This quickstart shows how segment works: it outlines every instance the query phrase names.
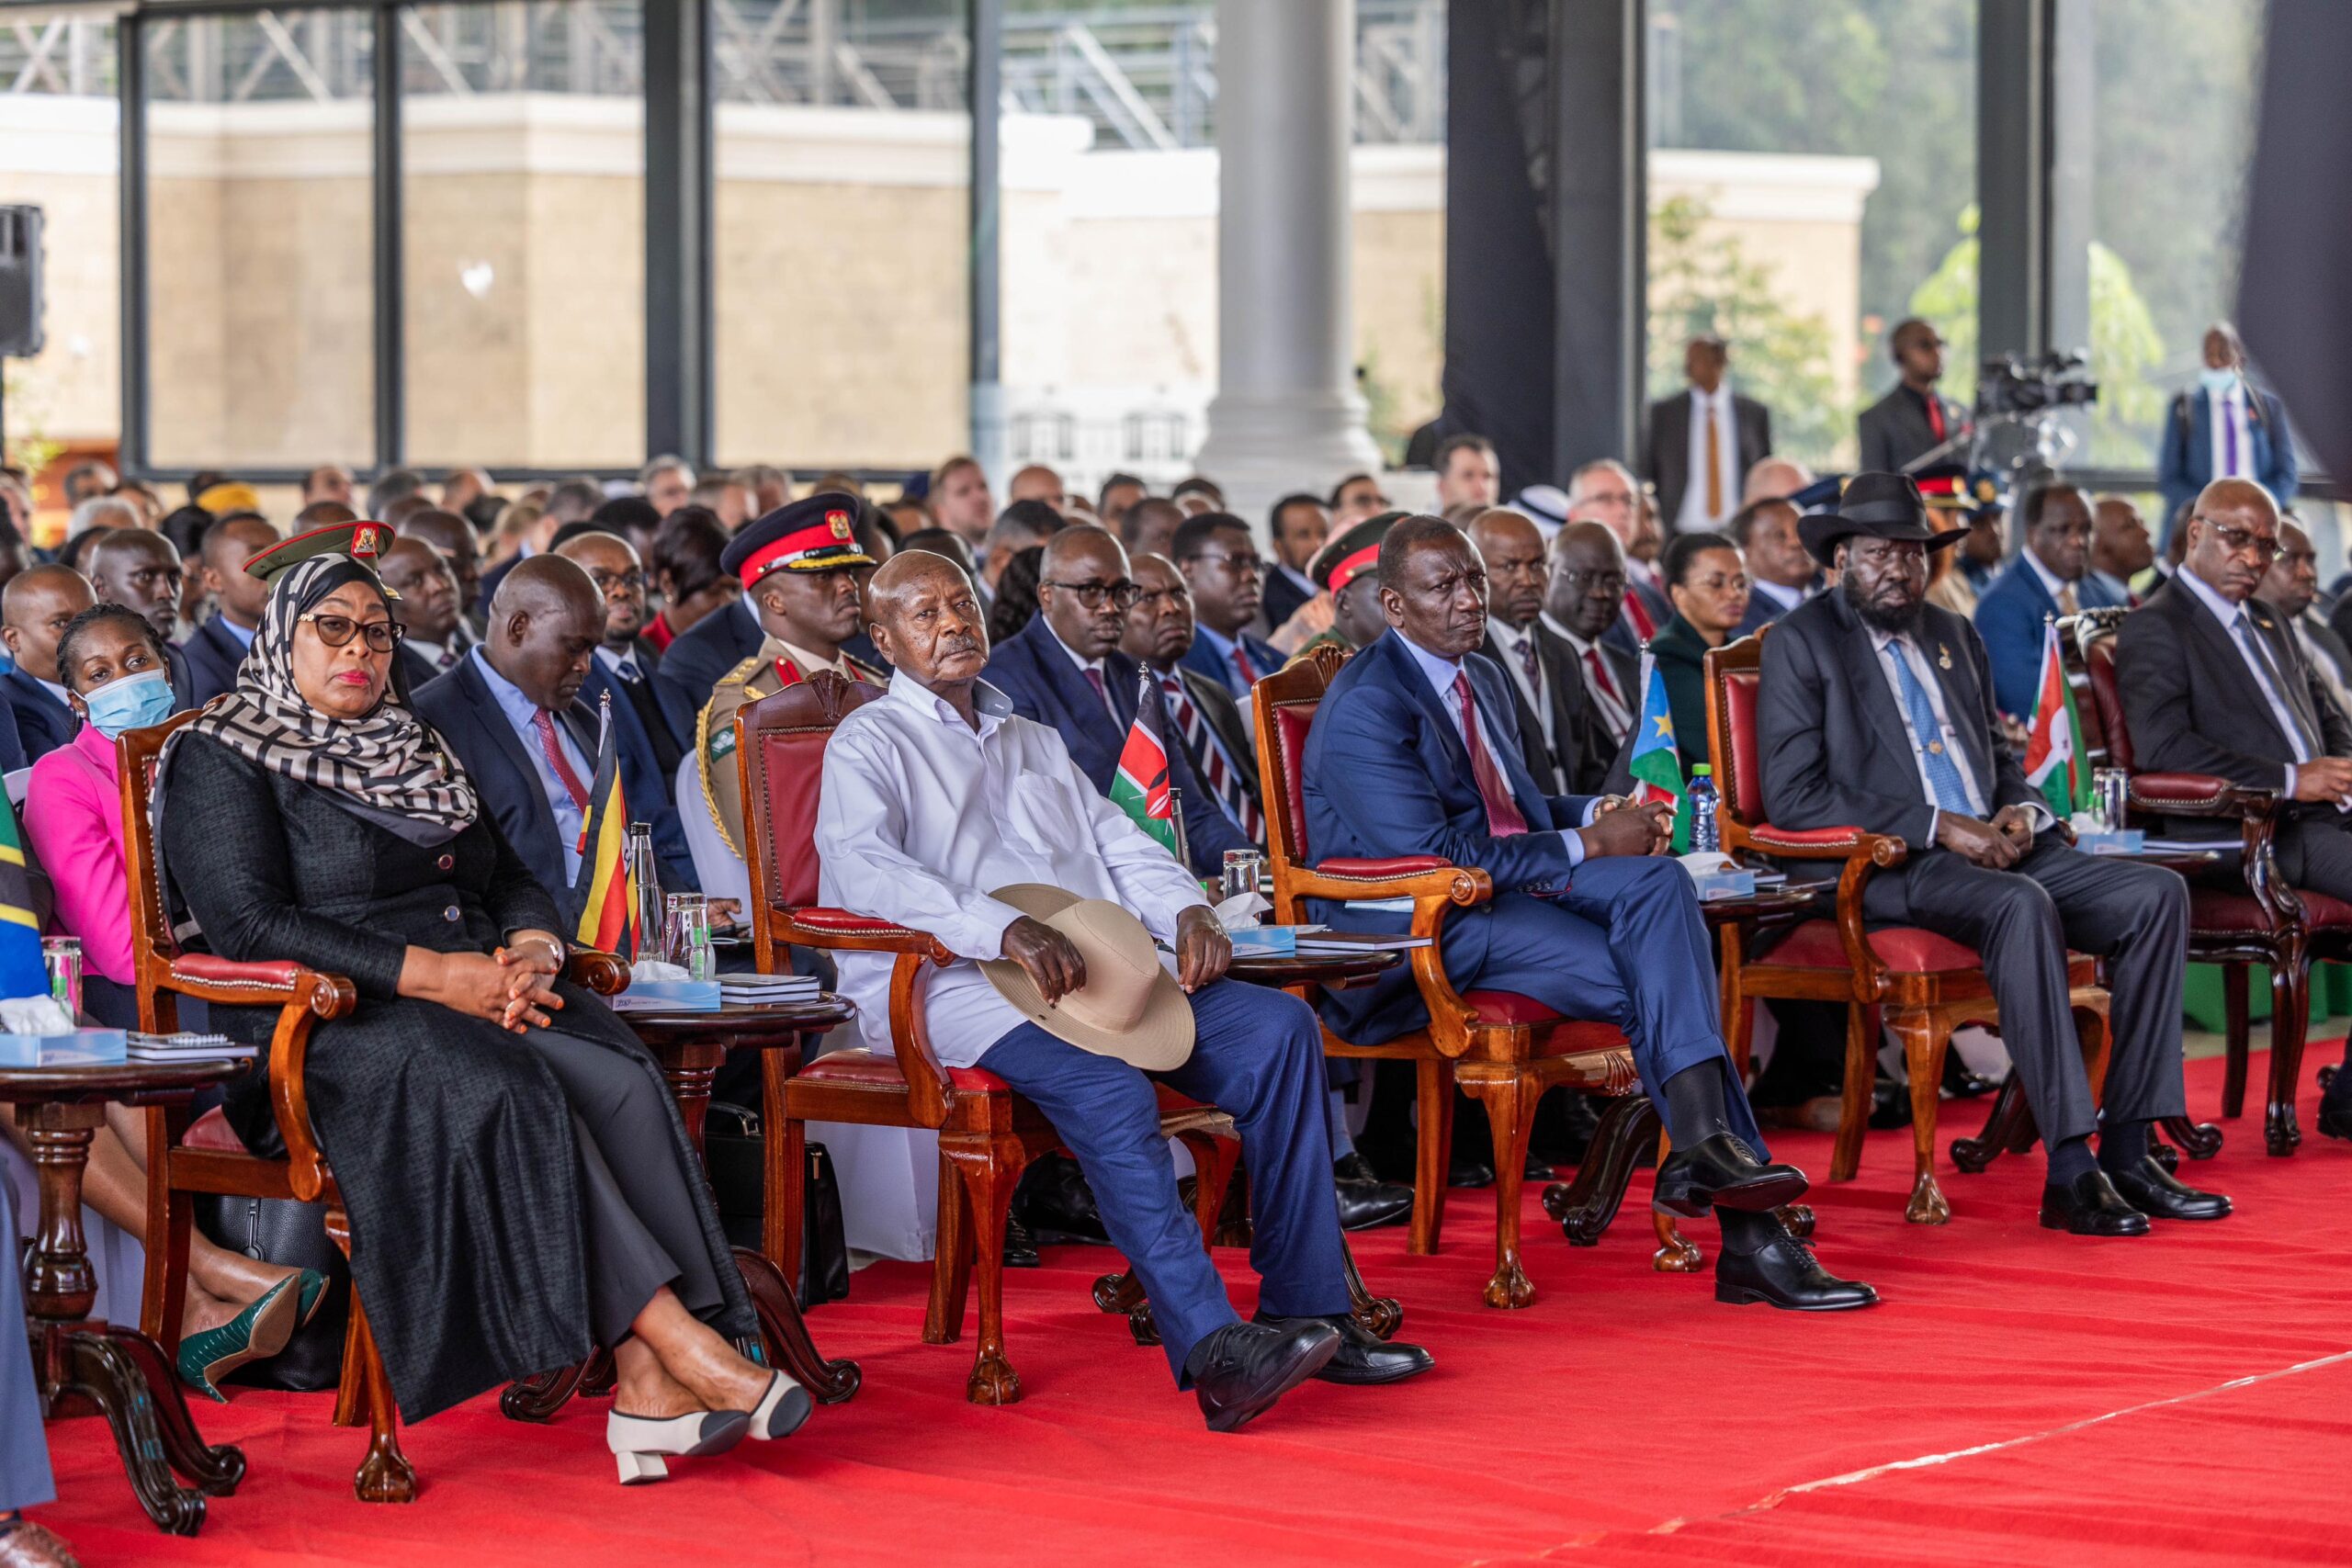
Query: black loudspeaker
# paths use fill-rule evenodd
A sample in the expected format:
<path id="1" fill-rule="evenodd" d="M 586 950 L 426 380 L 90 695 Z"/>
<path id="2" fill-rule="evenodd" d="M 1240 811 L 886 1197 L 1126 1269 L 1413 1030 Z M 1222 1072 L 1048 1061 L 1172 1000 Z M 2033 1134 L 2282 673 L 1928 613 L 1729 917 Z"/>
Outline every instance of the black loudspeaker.
<path id="1" fill-rule="evenodd" d="M 0 206 L 0 357 L 30 358 L 43 348 L 41 265 L 42 209 L 36 205 Z"/>

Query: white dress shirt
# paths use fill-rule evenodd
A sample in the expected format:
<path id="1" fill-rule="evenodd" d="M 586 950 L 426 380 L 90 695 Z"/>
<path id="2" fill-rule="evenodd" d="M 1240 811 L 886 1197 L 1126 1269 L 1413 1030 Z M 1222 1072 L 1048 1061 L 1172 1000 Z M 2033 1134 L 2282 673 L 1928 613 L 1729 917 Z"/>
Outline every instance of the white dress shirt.
<path id="1" fill-rule="evenodd" d="M 2333 654 L 2313 637 L 2312 627 L 2326 626 L 2313 608 L 2307 608 L 2303 615 L 2291 622 L 2298 643 L 2340 711 L 2352 717 L 2352 674 L 2337 664 Z"/>
<path id="2" fill-rule="evenodd" d="M 1199 881 L 1090 783 L 1054 730 L 1014 716 L 1004 694 L 983 683 L 974 688 L 980 726 L 975 732 L 946 702 L 902 672 L 893 675 L 885 700 L 866 704 L 844 718 L 827 747 L 815 837 L 822 901 L 931 934 L 958 955 L 957 963 L 928 971 L 922 1004 L 934 1050 L 948 1066 L 970 1066 L 1023 1020 L 972 962 L 1002 957 L 1002 934 L 1020 912 L 989 894 L 1014 883 L 1043 884 L 1126 907 L 1162 942 L 1172 943 L 1180 913 L 1205 904 Z M 858 1004 L 861 1038 L 876 1052 L 889 1053 L 888 998 L 893 955 L 846 952 L 837 954 L 840 991 Z"/>
<path id="3" fill-rule="evenodd" d="M 2211 478 L 2257 478 L 2251 444 L 2245 382 L 2241 379 L 2222 393 L 2209 393 L 2209 433 L 2211 458 Z M 2230 463 L 2232 434 L 2235 438 L 2235 465 Z"/>
<path id="4" fill-rule="evenodd" d="M 1469 739 L 1462 718 L 1462 705 L 1454 692 L 1454 682 L 1463 671 L 1461 661 L 1445 660 L 1400 634 L 1396 635 L 1436 694 L 1442 707 L 1453 720 L 1455 732 L 1467 749 Z M 1508 773 L 1503 761 L 1504 750 L 1495 740 L 1495 730 L 1477 698 L 1474 685 L 1472 712 L 1476 716 L 1480 741 L 1508 784 Z M 1571 868 L 1581 863 L 1586 852 L 1580 835 L 1573 830 L 1553 829 L 1554 833 L 1563 840 Z M 1585 821 L 1577 826 L 1589 826 L 1599 807 L 1598 797 L 1587 809 Z"/>
<path id="5" fill-rule="evenodd" d="M 1900 721 L 1913 750 L 1924 801 L 1933 807 L 1939 798 L 1928 769 L 1928 745 L 1937 745 L 1950 757 L 1963 784 L 1971 815 L 1989 821 L 1984 794 L 1951 722 L 1940 683 L 1925 653 L 1908 636 L 1871 629 L 1870 634 Z M 1928 697 L 1940 732 L 1924 739 L 1917 731 L 1894 661 L 1903 658 Z"/>
<path id="6" fill-rule="evenodd" d="M 1491 615 L 1488 618 L 1488 631 L 1504 656 L 1500 661 L 1515 686 L 1539 716 L 1543 737 L 1548 750 L 1555 734 L 1551 688 L 1548 680 L 1539 680 L 1532 686 L 1525 673 L 1525 648 L 1535 648 L 1540 661 L 1541 648 L 1532 621 L 1525 629 L 1515 628 Z"/>
<path id="7" fill-rule="evenodd" d="M 1676 533 L 1715 530 L 1738 509 L 1744 476 L 1740 472 L 1732 393 L 1727 378 L 1710 394 L 1690 386 L 1689 447 L 1688 480 L 1673 527 Z M 1711 422 L 1718 443 L 1719 510 L 1709 510 L 1707 489 L 1707 437 Z"/>
<path id="8" fill-rule="evenodd" d="M 2174 581 L 2187 585 L 2195 596 L 2220 623 L 2226 639 L 2236 651 L 2269 705 L 2273 718 L 2294 757 L 2284 770 L 2286 792 L 2291 796 L 2296 784 L 2296 763 L 2311 760 L 2312 752 L 2283 694 L 2274 682 L 2271 672 L 2246 648 L 2236 629 L 2243 623 L 2250 634 L 2253 630 L 2242 604 L 2233 604 L 2190 570 L 2177 572 Z"/>
<path id="9" fill-rule="evenodd" d="M 1632 727 L 1634 716 L 1628 682 L 1620 682 L 1616 696 L 1598 687 L 1589 675 L 1589 666 L 1595 656 L 1607 665 L 1608 653 L 1568 629 L 1566 626 L 1545 611 L 1538 619 L 1571 646 L 1579 666 L 1578 673 L 1601 716 L 1612 740 L 1621 742 Z M 1612 681 L 1617 681 L 1617 671 L 1611 665 L 1608 670 Z"/>
<path id="10" fill-rule="evenodd" d="M 633 649 L 616 649 L 600 643 L 594 650 L 595 658 L 615 678 L 634 683 L 646 680 L 646 673 L 637 660 Z"/>
<path id="11" fill-rule="evenodd" d="M 2081 609 L 2080 581 L 2069 583 L 2055 575 L 2029 547 L 2019 552 L 2019 558 L 2029 566 L 2052 601 L 2063 608 L 2062 592 L 2068 587 L 2075 588 L 2077 610 Z"/>
<path id="12" fill-rule="evenodd" d="M 1783 613 L 1797 607 L 1806 600 L 1807 592 L 1804 588 L 1787 587 L 1751 577 L 1751 592 L 1761 595 L 1780 607 Z"/>

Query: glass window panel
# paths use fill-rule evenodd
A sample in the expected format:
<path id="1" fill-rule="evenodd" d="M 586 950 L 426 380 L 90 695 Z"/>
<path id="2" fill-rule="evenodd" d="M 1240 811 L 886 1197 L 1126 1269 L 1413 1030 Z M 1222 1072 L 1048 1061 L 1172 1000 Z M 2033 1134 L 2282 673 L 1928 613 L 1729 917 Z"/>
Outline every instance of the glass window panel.
<path id="1" fill-rule="evenodd" d="M 1947 363 L 1962 372 L 1974 345 L 1976 0 L 1651 0 L 1648 389 L 1655 399 L 1683 389 L 1683 345 L 1694 332 L 1715 332 L 1730 340 L 1734 389 L 1770 406 L 1775 450 L 1817 466 L 1849 467 L 1856 454 L 1855 414 L 1894 383 L 1883 333 L 1905 314 L 1928 315 L 1957 346 Z M 1968 377 L 1952 374 L 1946 390 L 1966 398 Z"/>
<path id="2" fill-rule="evenodd" d="M 711 9 L 717 89 L 715 170 L 716 452 L 728 466 L 926 468 L 967 445 L 968 117 L 966 108 L 967 10 L 961 0 L 894 0 L 888 5 L 821 0 L 730 0 Z"/>
<path id="3" fill-rule="evenodd" d="M 331 460 L 362 467 L 374 461 L 372 203 L 374 18 L 365 10 L 287 8 L 156 19 L 147 29 L 149 314 L 152 458 L 160 468 L 299 468 Z"/>
<path id="4" fill-rule="evenodd" d="M 500 4 L 419 5 L 398 11 L 401 99 L 406 450 L 428 468 L 461 464 L 533 468 L 635 468 L 645 456 L 643 6 L 637 0 L 500 0 Z"/>
<path id="5" fill-rule="evenodd" d="M 0 399 L 6 399 L 7 460 L 35 472 L 40 543 L 62 532 L 65 511 L 60 482 L 66 470 L 89 458 L 115 461 L 119 417 L 119 304 L 117 46 L 113 21 L 86 14 L 49 14 L 0 12 L 0 205 L 35 204 L 43 212 L 44 348 L 38 356 L 0 361 Z"/>
<path id="6" fill-rule="evenodd" d="M 1360 390 L 1368 403 L 1368 425 L 1394 465 L 1400 463 L 1412 433 L 1439 413 L 1444 348 L 1444 269 L 1447 31 L 1445 0 L 1358 0 L 1352 173 L 1351 288 Z"/>

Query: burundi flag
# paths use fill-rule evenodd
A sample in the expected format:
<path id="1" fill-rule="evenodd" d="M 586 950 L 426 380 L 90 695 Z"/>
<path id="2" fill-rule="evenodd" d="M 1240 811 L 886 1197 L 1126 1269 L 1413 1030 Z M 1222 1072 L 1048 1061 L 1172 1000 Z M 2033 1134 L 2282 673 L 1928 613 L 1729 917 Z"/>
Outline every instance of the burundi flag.
<path id="1" fill-rule="evenodd" d="M 616 735 L 608 692 L 604 698 L 603 724 L 589 807 L 579 847 L 582 859 L 579 875 L 586 886 L 577 939 L 587 945 L 634 962 L 641 941 L 638 882 L 627 853 L 628 812 L 619 777 Z"/>
<path id="2" fill-rule="evenodd" d="M 23 843 L 15 815 L 4 793 L 0 795 L 0 998 L 40 997 L 50 992 L 38 920 L 35 915 Z"/>
<path id="3" fill-rule="evenodd" d="M 1635 726 L 1629 770 L 1636 784 L 1634 797 L 1638 804 L 1661 799 L 1674 803 L 1676 809 L 1673 848 L 1678 854 L 1688 851 L 1688 821 L 1683 807 L 1684 780 L 1669 703 L 1662 672 L 1657 669 L 1654 658 L 1645 647 L 1641 663 L 1639 687 L 1643 694 L 1642 708 Z"/>
<path id="4" fill-rule="evenodd" d="M 2075 702 L 2064 670 L 2059 635 L 2055 623 L 2047 621 L 2035 709 L 2030 722 L 2024 766 L 2029 783 L 2040 790 L 2054 816 L 2062 821 L 2089 805 L 2090 784 L 2084 759 L 2084 740 Z"/>
<path id="5" fill-rule="evenodd" d="M 1142 830 L 1175 854 L 1177 839 L 1167 750 L 1148 721 L 1154 709 L 1148 673 L 1141 674 L 1136 717 L 1122 750 L 1109 795 L 1114 803 L 1121 807 Z"/>

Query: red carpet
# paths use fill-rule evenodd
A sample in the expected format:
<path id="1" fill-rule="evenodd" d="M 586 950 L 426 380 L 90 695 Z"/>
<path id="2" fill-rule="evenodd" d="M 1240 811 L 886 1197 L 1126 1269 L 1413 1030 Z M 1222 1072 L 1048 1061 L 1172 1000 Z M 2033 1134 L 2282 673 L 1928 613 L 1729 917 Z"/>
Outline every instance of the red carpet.
<path id="1" fill-rule="evenodd" d="M 1823 1319 L 1714 1304 L 1707 1276 L 1657 1275 L 1639 1195 L 1599 1249 L 1569 1249 L 1530 1199 L 1534 1306 L 1512 1314 L 1479 1305 L 1492 1234 L 1487 1194 L 1456 1194 L 1442 1257 L 1406 1259 L 1399 1230 L 1355 1238 L 1371 1284 L 1405 1301 L 1407 1336 L 1434 1348 L 1438 1371 L 1389 1391 L 1309 1385 L 1245 1434 L 1209 1436 L 1156 1352 L 1137 1348 L 1086 1296 L 1109 1253 L 1063 1248 L 1011 1281 L 1012 1348 L 1030 1397 L 1005 1410 L 961 1402 L 970 1348 L 920 1344 L 923 1270 L 879 1265 L 810 1321 L 825 1351 L 864 1362 L 865 1390 L 786 1443 L 675 1466 L 671 1483 L 625 1492 L 614 1483 L 596 1404 L 574 1405 L 550 1428 L 505 1423 L 487 1397 L 405 1435 L 424 1491 L 413 1507 L 362 1507 L 348 1494 L 360 1437 L 328 1426 L 329 1398 L 249 1392 L 198 1416 L 209 1438 L 243 1444 L 252 1473 L 190 1541 L 148 1529 L 95 1421 L 51 1427 L 62 1502 L 37 1512 L 93 1562 L 318 1564 L 483 1561 L 567 1568 L 670 1562 L 697 1550 L 725 1563 L 1051 1562 L 1466 1564 L 1692 1562 L 2135 1564 L 2352 1560 L 2343 1458 L 2352 1444 L 2352 1251 L 2345 1223 L 2352 1146 L 2312 1135 L 2291 1161 L 2263 1156 L 2258 1112 L 2225 1125 L 2229 1145 L 2188 1174 L 2236 1198 L 2234 1219 L 2123 1242 L 2068 1238 L 2035 1227 L 2039 1155 L 1969 1178 L 1943 1168 L 1955 1221 L 1942 1229 L 1905 1226 L 1908 1133 L 1872 1134 L 1856 1183 L 1815 1189 L 1825 1261 L 1880 1286 L 1880 1309 Z M 2191 1066 L 2191 1106 L 2215 1112 L 2220 1063 Z M 1781 1151 L 1822 1172 L 1827 1139 L 1783 1135 Z M 1238 1252 L 1220 1254 L 1246 1314 L 1255 1286 Z M 1957 1107 L 1944 1134 L 1973 1130 L 1982 1102 Z"/>

